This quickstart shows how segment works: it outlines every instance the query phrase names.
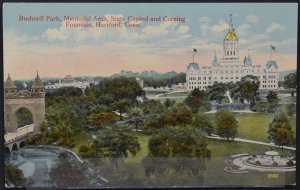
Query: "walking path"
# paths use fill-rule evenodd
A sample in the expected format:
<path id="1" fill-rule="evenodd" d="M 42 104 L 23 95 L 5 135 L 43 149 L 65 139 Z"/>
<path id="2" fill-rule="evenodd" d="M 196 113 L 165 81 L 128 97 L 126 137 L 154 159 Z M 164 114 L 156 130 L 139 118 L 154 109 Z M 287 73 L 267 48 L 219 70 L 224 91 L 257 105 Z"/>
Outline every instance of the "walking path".
<path id="1" fill-rule="evenodd" d="M 234 141 L 243 142 L 251 143 L 254 144 L 258 144 L 262 145 L 275 147 L 280 148 L 282 147 L 271 143 L 269 143 L 258 141 L 245 139 L 239 138 L 235 138 Z M 223 138 L 216 135 L 211 135 L 213 136 L 207 136 L 205 137 L 213 139 L 228 140 L 225 138 Z M 295 150 L 297 149 L 294 147 L 283 146 L 284 149 Z"/>

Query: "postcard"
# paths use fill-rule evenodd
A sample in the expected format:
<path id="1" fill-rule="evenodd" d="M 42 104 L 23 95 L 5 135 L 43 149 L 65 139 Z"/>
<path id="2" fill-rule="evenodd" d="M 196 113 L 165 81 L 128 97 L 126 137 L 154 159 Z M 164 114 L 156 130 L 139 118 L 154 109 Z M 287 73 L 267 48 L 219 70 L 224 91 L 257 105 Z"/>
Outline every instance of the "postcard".
<path id="1" fill-rule="evenodd" d="M 155 187 L 283 187 L 296 185 L 296 161 L 297 35 L 298 3 L 103 3 L 3 3 L 4 107 L 5 187 L 66 188 L 93 188 L 120 187 L 124 188 Z"/>

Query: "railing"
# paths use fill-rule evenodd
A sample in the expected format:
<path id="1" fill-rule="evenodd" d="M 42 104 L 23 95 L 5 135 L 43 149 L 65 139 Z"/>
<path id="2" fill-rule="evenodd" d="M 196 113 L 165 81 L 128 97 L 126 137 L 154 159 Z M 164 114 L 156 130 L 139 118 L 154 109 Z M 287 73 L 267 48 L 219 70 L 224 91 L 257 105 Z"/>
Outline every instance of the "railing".
<path id="1" fill-rule="evenodd" d="M 9 143 L 10 142 L 18 139 L 21 138 L 34 131 L 34 124 L 29 124 L 31 125 L 26 125 L 20 128 L 19 128 L 14 132 L 9 133 L 5 134 L 4 140 L 5 138 L 5 143 Z"/>

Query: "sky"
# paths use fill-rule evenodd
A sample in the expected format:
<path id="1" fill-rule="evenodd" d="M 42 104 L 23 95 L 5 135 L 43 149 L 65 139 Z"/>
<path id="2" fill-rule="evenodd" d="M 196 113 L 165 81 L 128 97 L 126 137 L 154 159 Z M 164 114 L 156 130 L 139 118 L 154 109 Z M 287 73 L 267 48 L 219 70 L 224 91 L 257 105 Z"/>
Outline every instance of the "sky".
<path id="1" fill-rule="evenodd" d="M 97 4 L 85 3 L 66 4 L 62 3 L 4 3 L 3 9 L 4 57 L 4 78 L 10 73 L 13 79 L 29 79 L 34 78 L 38 69 L 41 77 L 63 77 L 69 74 L 76 76 L 109 76 L 122 70 L 130 70 L 136 72 L 141 72 L 147 70 L 154 70 L 160 72 L 166 72 L 170 71 L 185 72 L 187 64 L 192 62 L 193 47 L 199 51 L 195 55 L 195 62 L 202 66 L 211 65 L 214 50 L 219 60 L 223 55 L 223 40 L 228 29 L 229 15 L 232 14 L 233 25 L 239 39 L 240 59 L 249 54 L 252 56 L 253 64 L 265 65 L 270 56 L 270 45 L 275 46 L 276 51 L 272 58 L 278 62 L 279 70 L 287 70 L 296 69 L 297 63 L 297 3 L 291 3 L 196 3 L 101 3 Z M 78 17 L 87 16 L 126 17 L 130 16 L 139 17 L 175 17 L 186 18 L 186 22 L 129 22 L 142 26 L 135 28 L 85 28 L 65 27 L 66 21 L 63 20 L 64 16 Z M 29 22 L 19 21 L 19 16 L 59 16 L 62 21 L 43 21 Z"/>

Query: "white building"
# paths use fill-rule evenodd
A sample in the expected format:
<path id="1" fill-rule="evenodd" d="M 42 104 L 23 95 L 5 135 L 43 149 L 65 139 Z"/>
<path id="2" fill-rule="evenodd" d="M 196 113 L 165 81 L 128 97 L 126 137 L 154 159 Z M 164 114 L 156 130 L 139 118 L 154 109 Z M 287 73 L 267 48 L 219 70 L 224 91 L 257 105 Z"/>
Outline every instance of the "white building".
<path id="1" fill-rule="evenodd" d="M 252 75 L 257 76 L 260 82 L 260 90 L 274 90 L 278 89 L 278 66 L 276 61 L 271 59 L 263 66 L 261 65 L 253 65 L 251 57 L 249 54 L 242 60 L 240 60 L 239 53 L 239 40 L 236 33 L 230 16 L 229 28 L 223 42 L 223 57 L 219 61 L 215 52 L 214 55 L 211 66 L 200 66 L 196 63 L 191 63 L 187 66 L 186 77 L 186 82 L 187 90 L 192 90 L 196 88 L 201 90 L 205 90 L 207 86 L 213 85 L 214 82 L 237 82 L 243 77 L 247 75 Z"/>
<path id="2" fill-rule="evenodd" d="M 75 78 L 70 75 L 66 75 L 64 79 L 58 83 L 53 84 L 49 84 L 45 86 L 46 91 L 49 91 L 58 89 L 64 87 L 74 87 L 81 88 L 83 90 L 87 87 L 89 87 L 90 83 L 97 84 L 99 83 L 95 81 L 86 81 L 80 82 L 82 81 L 76 81 Z"/>

